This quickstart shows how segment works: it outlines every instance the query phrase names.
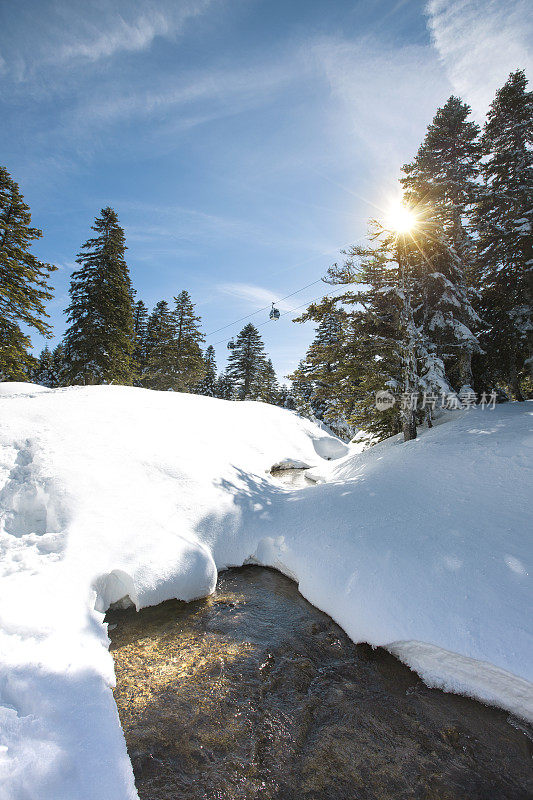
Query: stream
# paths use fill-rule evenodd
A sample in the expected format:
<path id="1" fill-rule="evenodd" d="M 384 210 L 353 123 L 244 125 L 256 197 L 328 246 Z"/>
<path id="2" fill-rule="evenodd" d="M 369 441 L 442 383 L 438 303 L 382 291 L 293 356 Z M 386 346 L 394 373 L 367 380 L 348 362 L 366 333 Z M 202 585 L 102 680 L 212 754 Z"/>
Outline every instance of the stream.
<path id="1" fill-rule="evenodd" d="M 532 746 L 527 727 L 512 720 L 507 712 L 485 706 L 470 699 L 427 688 L 417 676 L 383 649 L 353 644 L 340 627 L 302 598 L 295 583 L 272 569 L 245 567 L 221 572 L 214 595 L 191 603 L 172 601 L 141 610 L 117 610 L 106 613 L 117 682 L 114 694 L 141 800 L 397 800 L 409 797 L 430 800 L 529 800 L 533 797 Z"/>

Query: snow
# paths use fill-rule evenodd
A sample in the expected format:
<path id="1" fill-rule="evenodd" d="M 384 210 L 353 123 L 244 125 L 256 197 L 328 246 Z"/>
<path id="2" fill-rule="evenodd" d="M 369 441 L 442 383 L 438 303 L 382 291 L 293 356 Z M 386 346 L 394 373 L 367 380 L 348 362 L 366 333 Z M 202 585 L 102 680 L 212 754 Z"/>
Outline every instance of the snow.
<path id="1" fill-rule="evenodd" d="M 530 515 L 528 503 L 533 460 L 532 403 L 517 403 L 447 415 L 447 422 L 404 444 L 397 437 L 361 453 L 360 443 L 349 447 L 295 413 L 257 402 L 232 403 L 205 397 L 111 386 L 46 390 L 27 384 L 0 384 L 0 800 L 128 800 L 136 797 L 133 777 L 110 687 L 115 679 L 102 612 L 112 603 L 150 605 L 174 597 L 189 600 L 212 592 L 219 570 L 248 562 L 273 566 L 297 580 L 303 596 L 333 617 L 354 640 L 387 647 L 431 684 L 497 704 L 526 720 L 533 720 Z M 275 464 L 289 461 L 317 465 L 327 482 L 301 489 L 286 487 L 266 473 Z"/>

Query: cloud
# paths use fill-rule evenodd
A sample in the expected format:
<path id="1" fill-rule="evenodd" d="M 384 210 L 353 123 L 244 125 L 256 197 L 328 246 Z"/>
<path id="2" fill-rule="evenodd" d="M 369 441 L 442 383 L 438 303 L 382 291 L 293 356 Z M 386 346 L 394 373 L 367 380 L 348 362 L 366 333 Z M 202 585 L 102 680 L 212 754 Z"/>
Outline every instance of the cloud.
<path id="1" fill-rule="evenodd" d="M 261 286 L 253 284 L 236 282 L 219 284 L 217 287 L 221 293 L 245 301 L 250 307 L 259 309 L 269 307 L 272 302 L 282 311 L 287 311 L 293 307 L 285 301 L 278 301 L 277 298 L 284 293 L 276 292 Z"/>
<path id="2" fill-rule="evenodd" d="M 438 52 L 454 90 L 469 103 L 479 120 L 483 117 L 497 89 L 505 83 L 510 72 L 520 67 L 530 72 L 533 66 L 533 19 L 529 0 L 430 0 L 426 7 L 429 28 L 434 45 Z"/>
<path id="3" fill-rule="evenodd" d="M 392 163 L 401 166 L 410 146 L 418 145 L 421 133 L 434 115 L 436 101 L 446 97 L 449 87 L 440 67 L 436 62 L 430 47 L 423 45 L 409 45 L 399 46 L 369 37 L 363 37 L 358 40 L 327 39 L 315 44 L 312 53 L 328 82 L 333 97 L 341 107 L 344 137 L 354 152 L 362 149 L 371 157 L 376 168 L 390 169 Z"/>
<path id="4" fill-rule="evenodd" d="M 178 78 L 166 74 L 154 81 L 153 77 L 132 89 L 120 88 L 116 91 L 108 93 L 105 100 L 100 100 L 101 92 L 84 100 L 72 114 L 72 119 L 85 126 L 88 121 L 110 124 L 121 122 L 132 118 L 161 116 L 173 109 L 180 109 L 202 103 L 208 104 L 209 112 L 187 117 L 186 128 L 194 126 L 228 111 L 228 105 L 232 111 L 253 108 L 295 80 L 294 74 L 283 64 L 274 62 L 247 67 L 230 69 L 216 68 L 205 71 L 192 71 Z"/>
<path id="5" fill-rule="evenodd" d="M 60 47 L 51 55 L 50 60 L 61 63 L 75 59 L 94 61 L 104 58 L 109 58 L 120 52 L 134 52 L 147 49 L 157 37 L 170 38 L 181 32 L 187 21 L 205 12 L 213 0 L 197 0 L 192 2 L 168 9 L 161 8 L 154 4 L 144 4 L 147 9 L 129 21 L 120 14 L 114 14 L 105 30 L 91 30 L 92 26 L 85 23 L 83 32 L 78 38 Z"/>
<path id="6" fill-rule="evenodd" d="M 67 0 L 40 0 L 39 5 L 33 7 L 31 14 L 6 16 L 6 22 L 0 35 L 2 54 L 0 58 L 0 74 L 7 74 L 18 83 L 31 79 L 40 81 L 42 68 L 81 66 L 108 60 L 123 53 L 133 53 L 148 50 L 157 37 L 171 39 L 182 33 L 187 22 L 205 13 L 217 0 L 184 0 L 178 3 L 171 0 L 141 0 L 133 3 L 120 0 L 111 3 L 99 0 L 77 3 Z"/>

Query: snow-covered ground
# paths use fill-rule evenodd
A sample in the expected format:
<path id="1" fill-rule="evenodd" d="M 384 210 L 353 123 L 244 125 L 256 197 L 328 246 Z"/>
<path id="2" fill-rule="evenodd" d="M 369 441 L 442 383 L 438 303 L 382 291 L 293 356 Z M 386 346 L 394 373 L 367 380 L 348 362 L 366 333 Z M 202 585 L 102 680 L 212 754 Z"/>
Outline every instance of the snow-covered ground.
<path id="1" fill-rule="evenodd" d="M 136 797 L 132 773 L 110 688 L 114 679 L 102 612 L 127 595 L 139 608 L 173 597 L 192 599 L 213 591 L 218 570 L 251 561 L 276 567 L 297 580 L 303 595 L 338 621 L 354 640 L 385 646 L 417 670 L 428 683 L 480 697 L 533 721 L 533 696 L 530 497 L 533 459 L 533 403 L 513 404 L 465 413 L 405 444 L 395 440 L 359 454 L 291 412 L 259 403 L 231 403 L 203 397 L 110 386 L 48 390 L 26 384 L 0 384 L 0 800 L 123 800 Z M 292 491 L 267 473 L 271 466 L 291 461 L 312 467 L 326 482 Z"/>

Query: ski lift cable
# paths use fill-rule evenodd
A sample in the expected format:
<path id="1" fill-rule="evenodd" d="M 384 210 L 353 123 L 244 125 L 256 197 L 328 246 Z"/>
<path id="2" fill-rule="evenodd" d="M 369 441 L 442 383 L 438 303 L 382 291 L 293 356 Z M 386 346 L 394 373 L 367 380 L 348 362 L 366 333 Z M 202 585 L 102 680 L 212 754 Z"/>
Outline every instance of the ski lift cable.
<path id="1" fill-rule="evenodd" d="M 269 309 L 271 306 L 266 306 L 249 314 L 231 322 L 207 334 L 206 337 L 207 338 L 238 323 Z M 320 278 L 281 298 L 275 302 L 279 303 L 322 281 L 324 279 Z"/>
<path id="2" fill-rule="evenodd" d="M 292 314 L 292 313 L 321 299 L 324 297 L 334 297 L 337 295 L 335 293 L 331 293 L 326 295 L 322 295 L 311 300 L 309 300 L 285 312 L 280 315 L 281 317 Z M 256 326 L 258 328 L 267 325 L 271 324 L 270 319 L 265 322 L 261 323 Z M 337 294 L 342 294 L 343 291 L 346 291 L 345 284 L 343 284 Z M 214 343 L 213 342 L 213 347 L 226 341 L 225 338 Z"/>

